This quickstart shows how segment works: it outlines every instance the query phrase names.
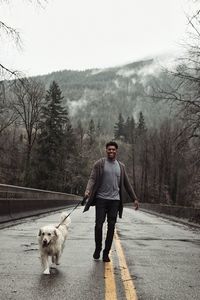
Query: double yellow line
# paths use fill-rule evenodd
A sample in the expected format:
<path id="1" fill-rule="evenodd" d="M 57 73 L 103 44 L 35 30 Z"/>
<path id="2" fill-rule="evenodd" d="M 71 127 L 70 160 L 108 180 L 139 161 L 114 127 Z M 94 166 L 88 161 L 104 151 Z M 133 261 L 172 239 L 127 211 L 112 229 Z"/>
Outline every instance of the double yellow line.
<path id="1" fill-rule="evenodd" d="M 117 231 L 116 230 L 114 239 L 115 243 L 115 247 L 116 249 L 119 262 L 119 266 L 121 271 L 121 277 L 123 284 L 126 297 L 127 300 L 137 300 L 137 296 L 134 284 L 129 272 L 125 257 Z M 112 258 L 110 263 L 105 263 L 105 300 L 117 300 L 117 296 L 115 279 L 113 265 L 112 260 Z"/>

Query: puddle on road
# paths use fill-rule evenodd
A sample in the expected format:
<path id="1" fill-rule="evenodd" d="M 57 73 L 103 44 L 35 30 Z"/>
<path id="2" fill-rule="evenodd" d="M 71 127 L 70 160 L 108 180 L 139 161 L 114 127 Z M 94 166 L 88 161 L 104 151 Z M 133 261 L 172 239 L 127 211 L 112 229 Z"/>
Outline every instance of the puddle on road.
<path id="1" fill-rule="evenodd" d="M 24 252 L 37 251 L 38 251 L 38 247 L 37 249 L 25 249 Z"/>
<path id="2" fill-rule="evenodd" d="M 38 244 L 36 243 L 32 243 L 32 242 L 29 244 L 21 244 L 22 247 L 26 249 L 23 249 L 24 252 L 37 251 L 38 251 L 39 247 L 35 248 L 32 246 L 38 246 Z"/>

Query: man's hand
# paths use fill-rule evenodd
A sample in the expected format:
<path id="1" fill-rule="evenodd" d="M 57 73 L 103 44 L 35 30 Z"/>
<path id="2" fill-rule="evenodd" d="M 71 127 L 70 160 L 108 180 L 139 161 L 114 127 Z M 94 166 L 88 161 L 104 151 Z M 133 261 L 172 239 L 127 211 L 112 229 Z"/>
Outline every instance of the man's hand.
<path id="1" fill-rule="evenodd" d="M 139 204 L 138 200 L 135 200 L 134 202 L 135 210 L 138 210 L 139 208 Z"/>
<path id="2" fill-rule="evenodd" d="M 87 190 L 85 192 L 85 197 L 89 198 L 88 197 L 90 196 L 90 192 L 91 191 Z"/>

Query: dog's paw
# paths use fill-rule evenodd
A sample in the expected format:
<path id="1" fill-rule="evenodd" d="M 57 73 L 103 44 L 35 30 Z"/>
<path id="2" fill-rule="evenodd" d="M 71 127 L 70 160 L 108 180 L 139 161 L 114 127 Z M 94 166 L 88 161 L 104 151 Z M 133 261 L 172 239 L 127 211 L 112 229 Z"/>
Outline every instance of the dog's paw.
<path id="1" fill-rule="evenodd" d="M 56 268 L 56 264 L 54 263 L 52 263 L 51 266 L 51 268 L 55 269 Z"/>
<path id="2" fill-rule="evenodd" d="M 50 270 L 48 269 L 46 269 L 43 273 L 43 274 L 48 275 L 50 274 Z"/>

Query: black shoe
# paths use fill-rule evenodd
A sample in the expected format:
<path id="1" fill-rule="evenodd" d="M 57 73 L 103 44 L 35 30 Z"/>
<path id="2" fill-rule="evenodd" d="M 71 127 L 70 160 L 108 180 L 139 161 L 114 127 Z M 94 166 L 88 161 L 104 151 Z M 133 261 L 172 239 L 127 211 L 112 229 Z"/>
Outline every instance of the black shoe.
<path id="1" fill-rule="evenodd" d="M 103 262 L 110 262 L 110 259 L 107 253 L 103 253 Z"/>
<path id="2" fill-rule="evenodd" d="M 100 258 L 100 254 L 101 250 L 95 249 L 95 251 L 93 255 L 93 258 L 96 260 Z"/>

